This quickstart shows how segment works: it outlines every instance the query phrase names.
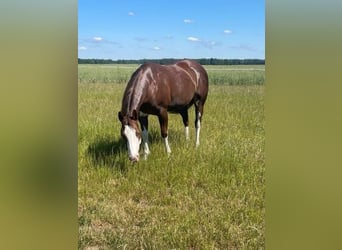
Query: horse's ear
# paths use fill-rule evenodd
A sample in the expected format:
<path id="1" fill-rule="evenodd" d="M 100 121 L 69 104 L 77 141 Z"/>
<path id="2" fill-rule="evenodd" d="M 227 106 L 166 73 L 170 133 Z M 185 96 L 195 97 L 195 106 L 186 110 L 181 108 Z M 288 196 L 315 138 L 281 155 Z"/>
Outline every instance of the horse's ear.
<path id="1" fill-rule="evenodd" d="M 138 120 L 138 113 L 136 109 L 134 109 L 132 113 L 132 119 L 134 120 Z"/>
<path id="2" fill-rule="evenodd" d="M 123 119 L 123 117 L 122 113 L 120 110 L 118 113 L 118 118 L 120 121 L 121 123 Z"/>

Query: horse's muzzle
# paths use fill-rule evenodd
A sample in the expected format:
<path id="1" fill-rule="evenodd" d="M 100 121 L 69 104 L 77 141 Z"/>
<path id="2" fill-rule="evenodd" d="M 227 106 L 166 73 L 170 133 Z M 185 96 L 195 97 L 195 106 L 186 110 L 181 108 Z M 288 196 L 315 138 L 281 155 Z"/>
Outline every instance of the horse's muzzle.
<path id="1" fill-rule="evenodd" d="M 139 160 L 139 155 L 135 156 L 129 156 L 129 160 L 134 163 L 138 162 Z"/>

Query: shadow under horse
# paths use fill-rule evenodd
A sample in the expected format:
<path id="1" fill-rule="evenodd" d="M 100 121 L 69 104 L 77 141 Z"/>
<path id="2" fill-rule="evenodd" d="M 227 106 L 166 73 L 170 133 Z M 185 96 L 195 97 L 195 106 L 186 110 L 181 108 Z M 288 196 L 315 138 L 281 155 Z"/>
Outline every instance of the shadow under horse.
<path id="1" fill-rule="evenodd" d="M 119 152 L 125 151 L 126 147 L 125 141 L 121 138 L 116 140 L 112 140 L 109 138 L 102 138 L 93 142 L 89 145 L 87 150 L 87 154 L 90 158 L 95 167 L 96 166 L 118 167 L 122 172 L 126 171 L 125 163 L 124 160 L 121 160 L 115 157 L 121 153 Z"/>

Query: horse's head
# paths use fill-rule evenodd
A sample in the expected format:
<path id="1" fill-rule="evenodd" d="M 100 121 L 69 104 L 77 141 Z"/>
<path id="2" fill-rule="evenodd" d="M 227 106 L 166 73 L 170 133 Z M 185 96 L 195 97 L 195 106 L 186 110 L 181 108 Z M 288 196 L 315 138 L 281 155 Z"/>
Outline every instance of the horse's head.
<path id="1" fill-rule="evenodd" d="M 122 125 L 121 130 L 121 136 L 126 139 L 129 158 L 132 162 L 136 162 L 139 161 L 139 150 L 141 142 L 141 131 L 138 124 L 138 114 L 136 110 L 133 110 L 132 114 L 130 115 L 123 115 L 122 112 L 118 112 L 118 117 Z"/>

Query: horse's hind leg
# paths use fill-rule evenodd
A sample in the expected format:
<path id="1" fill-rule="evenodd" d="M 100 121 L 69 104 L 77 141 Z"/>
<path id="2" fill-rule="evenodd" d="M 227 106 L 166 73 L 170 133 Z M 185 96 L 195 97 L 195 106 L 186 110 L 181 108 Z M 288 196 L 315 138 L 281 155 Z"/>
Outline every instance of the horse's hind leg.
<path id="1" fill-rule="evenodd" d="M 158 114 L 159 124 L 160 122 L 161 135 L 164 141 L 165 147 L 166 150 L 169 155 L 171 152 L 171 150 L 168 141 L 168 117 L 167 110 L 165 109 L 161 109 L 160 112 L 159 116 Z"/>
<path id="2" fill-rule="evenodd" d="M 188 115 L 188 111 L 186 108 L 184 111 L 183 109 L 180 113 L 182 117 L 183 122 L 185 129 L 185 134 L 186 140 L 189 140 L 189 124 Z"/>
<path id="3" fill-rule="evenodd" d="M 198 99 L 195 103 L 195 119 L 196 137 L 196 147 L 198 147 L 200 143 L 199 140 L 201 124 L 201 118 L 203 114 L 203 103 L 199 100 Z"/>
<path id="4" fill-rule="evenodd" d="M 144 154 L 144 158 L 146 161 L 148 154 L 149 156 L 150 152 L 148 144 L 148 116 L 144 114 L 145 115 L 141 115 L 140 113 L 139 120 L 141 126 L 142 132 L 143 148 Z"/>

